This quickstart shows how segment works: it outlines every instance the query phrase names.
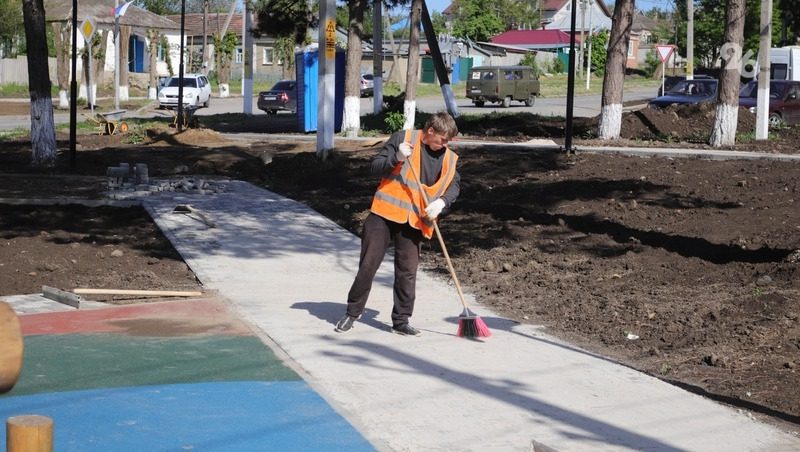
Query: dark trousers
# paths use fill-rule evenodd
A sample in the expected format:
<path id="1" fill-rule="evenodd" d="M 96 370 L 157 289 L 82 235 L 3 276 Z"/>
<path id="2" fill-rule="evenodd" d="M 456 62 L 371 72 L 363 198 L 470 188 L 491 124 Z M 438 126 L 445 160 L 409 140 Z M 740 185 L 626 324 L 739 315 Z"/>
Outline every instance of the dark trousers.
<path id="1" fill-rule="evenodd" d="M 359 267 L 357 274 L 348 295 L 347 314 L 353 317 L 361 316 L 365 308 L 374 277 L 383 259 L 390 241 L 394 241 L 394 272 L 392 321 L 394 326 L 406 324 L 414 311 L 416 275 L 419 262 L 420 246 L 423 237 L 420 231 L 406 224 L 399 224 L 370 213 L 364 222 Z"/>

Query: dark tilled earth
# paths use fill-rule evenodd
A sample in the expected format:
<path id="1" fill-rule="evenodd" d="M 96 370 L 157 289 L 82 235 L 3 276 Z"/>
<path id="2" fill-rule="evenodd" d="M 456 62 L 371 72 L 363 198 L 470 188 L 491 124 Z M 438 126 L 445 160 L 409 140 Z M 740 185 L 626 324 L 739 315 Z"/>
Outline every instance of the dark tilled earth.
<path id="1" fill-rule="evenodd" d="M 800 164 L 774 161 L 644 158 L 582 152 L 581 146 L 600 143 L 591 138 L 597 119 L 576 120 L 576 155 L 510 146 L 453 145 L 461 156 L 462 194 L 453 211 L 439 223 L 462 284 L 485 306 L 516 321 L 545 325 L 550 333 L 686 388 L 790 423 L 800 424 L 800 226 Z M 168 128 L 141 132 L 144 144 L 128 145 L 124 136 L 81 135 L 75 169 L 69 167 L 65 141 L 55 169 L 37 170 L 29 168 L 30 143 L 24 139 L 5 142 L 0 156 L 0 295 L 38 292 L 44 284 L 68 290 L 80 286 L 137 289 L 196 290 L 199 286 L 192 274 L 141 209 L 33 206 L 19 199 L 100 198 L 106 168 L 123 162 L 148 164 L 151 177 L 182 177 L 184 172 L 210 177 L 231 177 L 246 180 L 305 203 L 357 234 L 377 183 L 366 170 L 382 139 L 355 141 L 336 139 L 337 150 L 323 163 L 314 156 L 315 140 L 301 141 L 280 134 L 256 139 L 231 141 L 216 131 L 287 131 L 291 122 L 281 118 L 222 119 L 178 134 Z M 714 113 L 701 109 L 642 110 L 624 115 L 620 145 L 702 147 Z M 491 114 L 474 121 L 459 119 L 464 137 L 515 142 L 544 137 L 563 143 L 563 121 L 533 116 Z M 744 133 L 733 150 L 798 153 L 797 128 L 776 131 L 770 141 L 753 141 Z M 435 242 L 424 246 L 424 266 L 446 278 L 448 272 Z M 753 116 L 742 110 L 739 130 L 752 130 Z"/>

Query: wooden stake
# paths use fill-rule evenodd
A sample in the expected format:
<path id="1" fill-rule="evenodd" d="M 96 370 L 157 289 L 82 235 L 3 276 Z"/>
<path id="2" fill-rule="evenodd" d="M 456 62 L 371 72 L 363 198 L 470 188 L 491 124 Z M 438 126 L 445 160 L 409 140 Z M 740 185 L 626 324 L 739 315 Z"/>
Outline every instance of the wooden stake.
<path id="1" fill-rule="evenodd" d="M 53 449 L 53 422 L 51 418 L 45 416 L 35 415 L 22 415 L 8 418 L 6 424 L 7 434 L 6 443 L 8 452 L 51 452 Z"/>
<path id="2" fill-rule="evenodd" d="M 193 297 L 202 296 L 204 292 L 192 291 L 171 291 L 149 290 L 134 290 L 112 289 L 75 288 L 72 293 L 87 295 L 127 295 L 150 296 L 163 296 L 186 297 Z"/>

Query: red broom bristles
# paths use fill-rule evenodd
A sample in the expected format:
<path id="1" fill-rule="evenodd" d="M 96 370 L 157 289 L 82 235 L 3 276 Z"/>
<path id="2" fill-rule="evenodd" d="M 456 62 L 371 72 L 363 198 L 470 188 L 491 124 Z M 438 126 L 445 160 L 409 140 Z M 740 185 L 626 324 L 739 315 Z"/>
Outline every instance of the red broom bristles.
<path id="1" fill-rule="evenodd" d="M 470 338 L 485 337 L 491 337 L 491 332 L 483 320 L 478 316 L 466 309 L 465 309 L 459 317 L 459 323 L 457 331 L 457 336 L 460 337 Z"/>

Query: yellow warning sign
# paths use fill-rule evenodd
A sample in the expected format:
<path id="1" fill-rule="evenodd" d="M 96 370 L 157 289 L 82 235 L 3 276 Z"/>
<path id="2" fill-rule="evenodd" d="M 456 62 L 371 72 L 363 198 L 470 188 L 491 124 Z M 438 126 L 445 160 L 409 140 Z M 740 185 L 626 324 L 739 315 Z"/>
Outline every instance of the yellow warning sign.
<path id="1" fill-rule="evenodd" d="M 335 58 L 336 44 L 336 21 L 332 19 L 328 19 L 326 22 L 325 33 L 325 57 L 329 59 Z"/>
<path id="2" fill-rule="evenodd" d="M 96 29 L 94 22 L 91 17 L 87 17 L 81 24 L 79 28 L 86 42 L 89 43 L 91 40 L 94 33 Z"/>

